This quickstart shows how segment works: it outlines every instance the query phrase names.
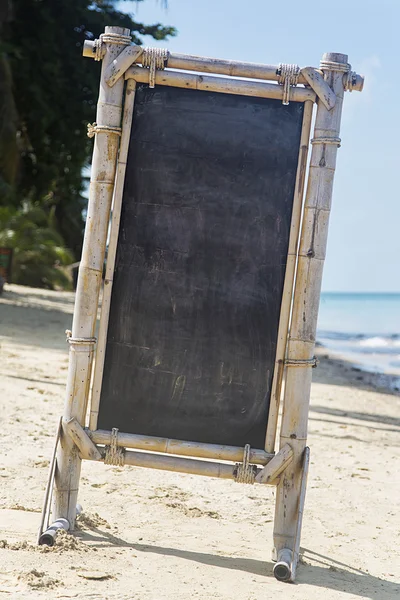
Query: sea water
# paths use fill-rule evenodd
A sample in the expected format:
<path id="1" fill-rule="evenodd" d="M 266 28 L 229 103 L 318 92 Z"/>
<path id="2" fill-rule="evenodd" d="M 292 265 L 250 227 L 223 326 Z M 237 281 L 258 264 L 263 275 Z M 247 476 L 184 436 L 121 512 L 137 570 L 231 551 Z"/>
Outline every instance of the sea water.
<path id="1" fill-rule="evenodd" d="M 321 294 L 320 309 L 318 323 L 317 340 L 334 354 L 338 354 L 350 360 L 361 368 L 368 370 L 400 375 L 400 293 L 325 293 Z"/>

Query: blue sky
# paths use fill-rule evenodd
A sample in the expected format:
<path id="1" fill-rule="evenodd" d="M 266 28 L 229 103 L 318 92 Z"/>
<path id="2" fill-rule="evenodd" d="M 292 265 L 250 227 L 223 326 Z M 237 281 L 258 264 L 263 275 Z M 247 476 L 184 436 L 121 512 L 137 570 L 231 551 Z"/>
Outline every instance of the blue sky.
<path id="1" fill-rule="evenodd" d="M 289 0 L 271 3 L 266 0 L 169 0 L 167 11 L 162 1 L 146 0 L 142 2 L 119 2 L 119 9 L 134 13 L 137 19 L 147 24 L 158 22 L 176 26 L 179 35 L 168 42 L 155 43 L 151 38 L 145 41 L 149 45 L 167 46 L 171 51 L 272 64 L 285 63 L 317 66 L 323 53 L 329 51 L 347 53 L 353 69 L 367 77 L 364 92 L 346 93 L 341 133 L 342 145 L 339 151 L 323 289 L 327 291 L 400 291 L 400 196 L 398 182 L 400 170 L 400 132 L 398 110 L 400 95 L 400 78 L 398 74 L 400 0 L 338 0 L 324 4 L 315 0 L 304 2 Z"/>

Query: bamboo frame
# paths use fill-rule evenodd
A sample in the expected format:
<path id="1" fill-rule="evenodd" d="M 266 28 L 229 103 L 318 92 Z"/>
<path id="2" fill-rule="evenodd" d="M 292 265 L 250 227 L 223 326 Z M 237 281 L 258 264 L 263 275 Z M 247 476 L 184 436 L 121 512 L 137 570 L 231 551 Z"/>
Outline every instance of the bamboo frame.
<path id="1" fill-rule="evenodd" d="M 283 85 L 246 80 L 225 78 L 213 76 L 205 76 L 186 73 L 181 73 L 173 71 L 156 71 L 155 80 L 156 85 L 161 85 L 214 92 L 282 100 L 284 92 Z M 290 101 L 304 102 L 308 100 L 315 101 L 316 95 L 310 88 L 300 87 L 290 87 Z M 134 79 L 138 82 L 143 83 L 149 83 L 149 69 L 140 67 L 130 67 L 125 74 L 126 79 Z"/>
<path id="2" fill-rule="evenodd" d="M 117 445 L 126 448 L 132 448 L 154 452 L 219 460 L 235 462 L 239 462 L 243 460 L 244 448 L 222 445 L 200 443 L 149 436 L 133 434 L 123 433 L 118 432 Z M 250 453 L 250 462 L 253 464 L 266 465 L 275 455 L 266 453 L 265 451 L 251 448 Z M 103 430 L 87 431 L 87 433 L 95 444 L 106 445 L 110 444 L 110 432 Z"/>
<path id="3" fill-rule="evenodd" d="M 325 54 L 319 71 L 309 66 L 300 71 L 299 81 L 313 87 L 290 87 L 290 101 L 305 102 L 302 127 L 276 354 L 269 415 L 264 450 L 185 441 L 97 430 L 97 422 L 124 182 L 133 111 L 136 82 L 149 82 L 149 70 L 138 66 L 127 68 L 133 62 L 140 63 L 142 53 L 138 47 L 129 45 L 128 30 L 110 27 L 100 43 L 85 42 L 84 55 L 103 59 L 89 202 L 88 217 L 80 266 L 70 348 L 70 358 L 65 409 L 59 432 L 60 442 L 57 452 L 57 467 L 52 466 L 55 476 L 53 527 L 74 528 L 81 459 L 111 462 L 117 446 L 125 448 L 116 457 L 128 465 L 246 481 L 277 486 L 274 531 L 274 555 L 278 562 L 273 572 L 278 579 L 293 581 L 297 566 L 310 451 L 306 446 L 309 396 L 320 290 L 335 166 L 344 88 L 362 91 L 363 77 L 349 71 L 346 54 Z M 283 99 L 283 86 L 263 82 L 196 75 L 171 71 L 156 71 L 155 84 L 259 97 Z M 169 54 L 168 67 L 278 81 L 277 67 L 173 54 Z M 93 368 L 93 346 L 101 279 L 112 198 L 113 212 L 95 368 Z M 316 98 L 315 90 L 319 97 L 306 197 L 302 219 L 303 196 L 313 104 Z M 274 454 L 282 378 L 287 354 L 287 369 L 279 452 Z M 125 71 L 127 82 L 118 165 L 117 160 Z M 84 429 L 92 370 L 94 374 L 90 408 L 89 429 Z M 51 479 L 47 490 L 44 512 L 46 516 Z M 132 447 L 139 451 L 124 450 Z"/>

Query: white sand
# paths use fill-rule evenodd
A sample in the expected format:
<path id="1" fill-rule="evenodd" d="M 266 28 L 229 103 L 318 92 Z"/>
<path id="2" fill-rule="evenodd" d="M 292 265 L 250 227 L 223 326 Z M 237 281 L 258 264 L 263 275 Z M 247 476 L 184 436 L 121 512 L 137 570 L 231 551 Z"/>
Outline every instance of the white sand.
<path id="1" fill-rule="evenodd" d="M 64 332 L 71 324 L 74 294 L 51 292 L 9 285 L 0 302 L 1 457 L 0 470 L 0 589 L 0 598 L 77 598 L 161 600 L 184 599 L 264 600 L 277 597 L 296 600 L 370 598 L 376 600 L 400 598 L 399 504 L 400 500 L 400 398 L 388 392 L 374 389 L 374 379 L 334 361 L 323 358 L 313 384 L 309 439 L 312 457 L 302 538 L 302 557 L 295 585 L 278 583 L 272 576 L 271 554 L 274 502 L 271 488 L 135 468 L 115 468 L 93 463 L 84 463 L 80 497 L 85 513 L 76 539 L 65 533 L 53 549 L 39 549 L 34 546 L 57 420 L 62 411 L 67 365 L 67 349 Z"/>

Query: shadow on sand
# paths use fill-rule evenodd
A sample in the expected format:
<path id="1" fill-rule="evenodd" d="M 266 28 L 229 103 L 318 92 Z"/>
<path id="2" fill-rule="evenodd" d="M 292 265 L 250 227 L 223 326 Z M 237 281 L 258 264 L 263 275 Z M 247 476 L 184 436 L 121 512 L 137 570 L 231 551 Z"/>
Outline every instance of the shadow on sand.
<path id="1" fill-rule="evenodd" d="M 301 548 L 300 564 L 297 570 L 296 585 L 306 584 L 320 587 L 323 595 L 323 589 L 327 588 L 373 600 L 393 600 L 400 597 L 400 584 L 375 577 L 370 574 L 307 549 Z M 129 542 L 97 527 L 91 527 L 90 531 L 81 529 L 76 535 L 84 542 L 89 542 L 92 547 L 99 547 L 110 546 L 130 548 L 138 552 L 175 557 L 209 566 L 245 572 L 267 578 L 273 578 L 273 563 L 248 558 L 230 557 L 175 548 Z M 314 564 L 308 564 L 306 560 L 312 560 Z"/>

